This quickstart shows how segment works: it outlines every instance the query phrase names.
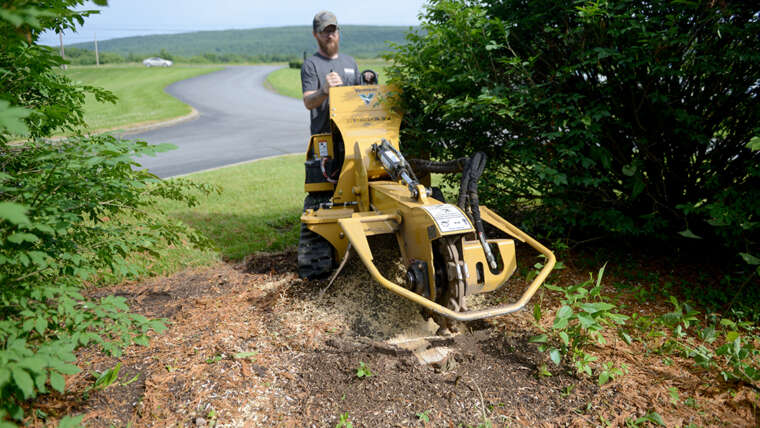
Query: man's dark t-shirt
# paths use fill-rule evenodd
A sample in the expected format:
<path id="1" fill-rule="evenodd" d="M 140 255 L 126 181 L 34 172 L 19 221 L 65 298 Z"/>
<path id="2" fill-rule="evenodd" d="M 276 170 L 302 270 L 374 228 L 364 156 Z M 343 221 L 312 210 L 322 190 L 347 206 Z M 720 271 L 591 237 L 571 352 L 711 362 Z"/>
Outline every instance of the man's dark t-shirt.
<path id="1" fill-rule="evenodd" d="M 341 54 L 335 59 L 330 59 L 318 53 L 316 53 L 305 60 L 301 70 L 302 92 L 312 91 L 316 91 L 327 85 L 326 83 L 325 76 L 333 71 L 339 74 L 342 80 L 344 85 L 348 86 L 360 84 L 360 77 L 357 64 L 351 56 Z M 330 133 L 329 118 L 329 97 L 319 106 L 310 111 L 310 126 L 311 134 Z"/>

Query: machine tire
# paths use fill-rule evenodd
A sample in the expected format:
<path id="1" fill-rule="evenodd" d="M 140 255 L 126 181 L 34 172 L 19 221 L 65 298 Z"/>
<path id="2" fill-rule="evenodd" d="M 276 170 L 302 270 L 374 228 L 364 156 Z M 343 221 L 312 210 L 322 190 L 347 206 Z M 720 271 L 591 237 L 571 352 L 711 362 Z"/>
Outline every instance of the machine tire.
<path id="1" fill-rule="evenodd" d="M 334 250 L 329 242 L 324 238 L 318 234 L 312 231 L 303 223 L 301 223 L 300 237 L 298 248 L 298 272 L 300 277 L 307 279 L 321 278 L 329 275 L 335 264 L 335 259 Z M 314 192 L 308 194 L 304 202 L 304 212 L 308 209 L 317 209 L 321 203 L 329 201 L 332 196 L 330 192 Z"/>

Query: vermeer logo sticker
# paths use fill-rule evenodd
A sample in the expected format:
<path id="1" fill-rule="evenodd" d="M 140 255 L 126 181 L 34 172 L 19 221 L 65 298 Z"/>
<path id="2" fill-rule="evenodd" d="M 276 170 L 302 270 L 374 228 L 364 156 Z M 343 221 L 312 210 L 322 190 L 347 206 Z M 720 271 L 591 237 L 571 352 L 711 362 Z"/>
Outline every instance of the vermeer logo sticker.
<path id="1" fill-rule="evenodd" d="M 373 93 L 363 94 L 358 94 L 359 97 L 364 101 L 365 105 L 369 105 L 373 99 L 375 95 L 374 91 Z"/>

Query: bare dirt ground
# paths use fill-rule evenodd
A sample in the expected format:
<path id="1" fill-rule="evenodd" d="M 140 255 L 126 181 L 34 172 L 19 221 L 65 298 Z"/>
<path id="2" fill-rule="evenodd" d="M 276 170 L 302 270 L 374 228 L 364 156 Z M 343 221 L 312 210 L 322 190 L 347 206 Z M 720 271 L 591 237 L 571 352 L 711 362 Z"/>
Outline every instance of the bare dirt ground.
<path id="1" fill-rule="evenodd" d="M 356 257 L 352 259 L 336 282 L 323 293 L 327 281 L 303 281 L 296 276 L 295 252 L 255 255 L 240 264 L 223 264 L 111 288 L 93 290 L 92 296 L 111 294 L 123 295 L 136 313 L 168 319 L 168 331 L 153 336 L 149 347 L 132 346 L 119 358 L 109 358 L 91 349 L 80 352 L 78 364 L 84 371 L 67 379 L 68 395 L 46 395 L 33 405 L 50 415 L 84 414 L 87 427 L 246 426 L 333 427 L 348 420 L 354 427 L 565 426 L 636 426 L 636 419 L 655 411 L 668 426 L 758 426 L 758 392 L 748 387 L 727 384 L 673 355 L 669 364 L 639 341 L 628 345 L 611 332 L 607 346 L 591 350 L 603 359 L 628 364 L 628 374 L 600 387 L 593 379 L 575 376 L 570 368 L 557 368 L 528 339 L 536 333 L 528 310 L 464 327 L 458 336 L 430 338 L 432 344 L 452 349 L 451 357 L 438 365 L 422 365 L 412 352 L 390 344 L 393 338 L 435 329 L 420 313 L 419 308 L 375 284 Z M 103 391 L 86 391 L 94 380 L 91 372 L 111 369 L 119 361 L 122 365 L 119 380 Z M 554 284 L 576 283 L 588 279 L 589 270 L 566 260 L 567 268 L 552 277 Z M 515 298 L 526 285 L 518 280 L 488 296 L 490 302 Z M 664 302 L 635 305 L 638 312 L 662 314 L 668 310 Z M 545 311 L 557 310 L 556 297 L 544 290 L 541 296 Z M 694 405 L 674 404 L 667 389 L 674 387 Z M 553 376 L 538 376 L 538 368 L 546 363 Z M 532 265 L 536 260 L 520 259 L 520 265 Z M 372 375 L 358 377 L 362 366 Z M 391 262 L 383 269 L 393 271 Z"/>

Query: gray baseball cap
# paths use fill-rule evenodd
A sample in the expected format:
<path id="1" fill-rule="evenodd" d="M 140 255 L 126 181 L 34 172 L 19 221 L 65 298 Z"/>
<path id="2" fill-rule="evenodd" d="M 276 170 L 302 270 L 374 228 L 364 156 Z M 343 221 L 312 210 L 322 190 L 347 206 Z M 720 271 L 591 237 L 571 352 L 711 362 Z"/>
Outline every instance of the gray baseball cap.
<path id="1" fill-rule="evenodd" d="M 328 11 L 322 11 L 317 13 L 314 17 L 313 22 L 313 32 L 322 32 L 327 27 L 331 25 L 337 26 L 337 20 L 334 14 Z"/>

